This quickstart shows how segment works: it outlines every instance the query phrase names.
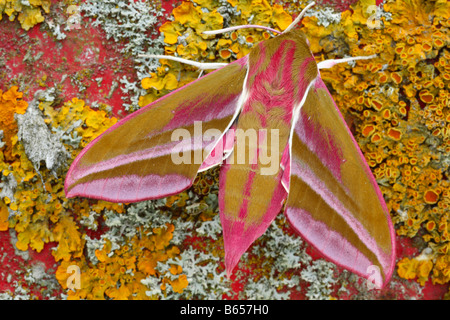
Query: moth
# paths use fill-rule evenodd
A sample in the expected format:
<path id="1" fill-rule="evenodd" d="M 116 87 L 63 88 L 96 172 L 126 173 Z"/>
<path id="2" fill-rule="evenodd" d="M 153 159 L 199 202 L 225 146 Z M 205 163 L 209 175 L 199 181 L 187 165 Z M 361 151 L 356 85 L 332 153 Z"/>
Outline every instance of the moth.
<path id="1" fill-rule="evenodd" d="M 381 287 L 390 280 L 395 264 L 395 234 L 388 210 L 379 188 L 358 146 L 320 75 L 320 70 L 342 62 L 373 57 L 358 57 L 316 62 L 304 33 L 294 28 L 312 2 L 284 32 L 255 46 L 247 56 L 226 65 L 194 63 L 176 57 L 172 59 L 196 65 L 202 69 L 217 69 L 125 117 L 86 146 L 71 165 L 65 180 L 66 197 L 79 196 L 127 203 L 160 198 L 180 193 L 191 186 L 197 173 L 220 164 L 219 209 L 223 232 L 226 270 L 229 277 L 242 255 L 257 238 L 262 235 L 283 208 L 287 219 L 295 230 L 332 262 L 370 280 Z M 277 32 L 267 27 L 255 26 Z"/>

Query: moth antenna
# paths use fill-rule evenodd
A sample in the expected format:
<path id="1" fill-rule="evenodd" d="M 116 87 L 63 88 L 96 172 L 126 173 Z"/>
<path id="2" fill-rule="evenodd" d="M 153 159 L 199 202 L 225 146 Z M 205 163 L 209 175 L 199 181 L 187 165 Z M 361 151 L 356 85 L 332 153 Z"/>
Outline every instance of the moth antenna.
<path id="1" fill-rule="evenodd" d="M 302 11 L 296 18 L 283 32 L 284 33 L 285 33 L 293 29 L 300 21 L 301 20 L 308 9 L 315 5 L 315 2 L 313 1 L 305 7 Z"/>
<path id="2" fill-rule="evenodd" d="M 166 59 L 171 60 L 190 65 L 194 66 L 200 69 L 201 70 L 218 69 L 227 65 L 229 64 L 225 63 L 203 63 L 189 60 L 177 57 L 164 55 L 149 55 L 141 54 L 140 57 L 144 57 L 158 59 Z"/>
<path id="3" fill-rule="evenodd" d="M 283 32 L 268 27 L 257 25 L 242 25 L 240 26 L 235 26 L 222 29 L 207 31 L 203 31 L 202 33 L 206 35 L 212 35 L 224 33 L 240 29 L 249 28 L 255 28 L 262 29 L 270 31 L 274 33 L 280 34 Z"/>
<path id="4" fill-rule="evenodd" d="M 363 60 L 370 59 L 377 57 L 377 56 L 378 55 L 374 54 L 369 56 L 364 56 L 350 57 L 339 59 L 330 59 L 322 61 L 317 64 L 318 69 L 325 69 L 330 68 L 337 64 L 347 62 L 359 60 Z"/>

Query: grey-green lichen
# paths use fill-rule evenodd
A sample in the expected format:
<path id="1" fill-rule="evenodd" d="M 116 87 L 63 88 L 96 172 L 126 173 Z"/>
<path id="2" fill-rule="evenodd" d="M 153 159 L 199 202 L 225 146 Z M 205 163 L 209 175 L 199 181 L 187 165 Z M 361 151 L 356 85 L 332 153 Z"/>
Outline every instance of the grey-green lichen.
<path id="1" fill-rule="evenodd" d="M 157 269 L 160 273 L 169 278 L 174 277 L 169 271 L 170 266 L 175 265 L 181 265 L 183 272 L 187 277 L 189 284 L 181 294 L 168 289 L 164 298 L 171 299 L 221 299 L 223 295 L 227 293 L 231 290 L 230 283 L 226 278 L 226 274 L 224 269 L 220 270 L 219 263 L 221 258 L 209 253 L 206 253 L 190 247 L 181 252 L 177 258 L 172 258 L 164 263 L 158 262 Z M 151 283 L 151 280 L 143 280 L 143 284 Z"/>
<path id="2" fill-rule="evenodd" d="M 45 122 L 42 114 L 38 107 L 38 101 L 35 99 L 30 102 L 25 115 L 17 114 L 16 117 L 18 128 L 18 137 L 24 147 L 27 158 L 31 161 L 38 172 L 41 165 L 44 163 L 46 167 L 53 172 L 56 172 L 65 162 L 70 157 L 64 146 L 60 141 L 49 129 Z"/>
<path id="3" fill-rule="evenodd" d="M 131 1 L 115 0 L 87 0 L 81 4 L 80 9 L 84 16 L 92 18 L 92 25 L 101 27 L 105 31 L 107 39 L 112 39 L 117 43 L 122 44 L 119 50 L 124 56 L 128 56 L 133 59 L 137 77 L 137 81 L 125 77 L 120 79 L 122 85 L 121 89 L 127 96 L 126 100 L 130 99 L 132 103 L 124 103 L 125 110 L 134 110 L 139 108 L 138 101 L 139 97 L 145 93 L 140 85 L 140 80 L 147 76 L 158 67 L 154 60 L 142 57 L 143 54 L 163 54 L 163 36 L 159 34 L 158 27 L 158 20 L 163 16 L 164 10 L 159 8 L 156 1 L 146 0 Z"/>
<path id="4" fill-rule="evenodd" d="M 337 278 L 335 275 L 335 265 L 322 259 L 318 259 L 320 260 L 313 261 L 311 265 L 307 266 L 307 268 L 303 270 L 300 275 L 301 279 L 305 281 L 309 284 L 306 295 L 310 300 L 318 300 L 329 299 L 333 290 L 333 285 L 337 282 Z"/>

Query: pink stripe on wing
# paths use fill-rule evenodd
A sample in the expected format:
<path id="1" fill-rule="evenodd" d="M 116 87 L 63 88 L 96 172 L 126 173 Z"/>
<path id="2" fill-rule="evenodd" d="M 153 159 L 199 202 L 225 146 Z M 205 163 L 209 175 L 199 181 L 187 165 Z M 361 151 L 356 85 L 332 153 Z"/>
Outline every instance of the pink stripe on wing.
<path id="1" fill-rule="evenodd" d="M 378 245 L 376 241 L 364 227 L 352 214 L 327 187 L 325 183 L 312 172 L 307 165 L 303 165 L 298 161 L 292 161 L 291 174 L 297 176 L 319 195 L 335 212 L 341 216 L 357 235 L 360 239 L 370 250 L 376 254 L 383 268 L 388 269 L 391 263 L 389 256 L 385 254 L 381 248 Z"/>
<path id="2" fill-rule="evenodd" d="M 248 214 L 247 209 L 248 199 L 243 198 L 245 202 L 242 206 L 237 219 L 232 219 L 228 218 L 224 211 L 224 197 L 221 191 L 225 189 L 226 172 L 230 169 L 230 165 L 225 165 L 222 169 L 220 179 L 219 196 L 220 216 L 222 225 L 225 250 L 225 261 L 227 276 L 230 277 L 233 270 L 239 261 L 240 257 L 245 253 L 252 243 L 264 233 L 281 210 L 283 204 L 288 194 L 281 183 L 281 171 L 278 176 L 279 182 L 278 186 L 274 191 L 269 205 L 261 220 L 256 223 L 250 223 L 246 219 Z M 247 192 L 248 196 L 250 196 L 250 192 Z"/>
<path id="3" fill-rule="evenodd" d="M 67 195 L 69 197 L 79 196 L 105 200 L 113 202 L 132 202 L 155 199 L 179 193 L 189 187 L 192 183 L 192 181 L 183 176 L 174 174 L 165 176 L 153 175 L 142 177 L 134 175 L 130 175 L 105 179 L 94 180 L 86 183 L 82 183 L 74 186 Z M 141 180 L 139 188 L 136 186 Z M 105 196 L 107 194 L 111 196 Z"/>
<path id="4" fill-rule="evenodd" d="M 294 228 L 307 241 L 315 246 L 323 255 L 336 264 L 346 268 L 364 277 L 368 277 L 368 269 L 373 263 L 339 233 L 333 230 L 328 228 L 326 224 L 316 220 L 305 210 L 297 208 L 288 207 L 285 212 L 287 218 Z M 383 283 L 380 274 L 380 278 L 377 283 Z"/>

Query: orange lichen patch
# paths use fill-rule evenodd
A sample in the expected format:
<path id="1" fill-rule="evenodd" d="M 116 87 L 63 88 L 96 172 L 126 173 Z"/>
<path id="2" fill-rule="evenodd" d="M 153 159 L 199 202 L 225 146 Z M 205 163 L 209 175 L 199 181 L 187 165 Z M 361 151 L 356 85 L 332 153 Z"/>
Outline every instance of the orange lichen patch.
<path id="1" fill-rule="evenodd" d="M 407 44 L 412 45 L 416 42 L 415 41 L 414 38 L 410 37 L 407 37 Z"/>
<path id="2" fill-rule="evenodd" d="M 377 143 L 381 141 L 382 139 L 381 135 L 379 133 L 375 133 L 371 138 L 371 140 L 373 143 Z"/>
<path id="3" fill-rule="evenodd" d="M 366 125 L 362 130 L 362 134 L 366 137 L 369 137 L 371 134 L 375 132 L 375 126 L 368 124 L 370 125 Z"/>
<path id="4" fill-rule="evenodd" d="M 428 91 L 427 90 L 423 90 L 419 92 L 419 96 L 422 102 L 429 103 L 433 102 L 434 98 L 432 94 Z"/>
<path id="5" fill-rule="evenodd" d="M 81 146 L 84 147 L 90 140 L 95 138 L 108 128 L 117 122 L 117 118 L 111 117 L 108 116 L 108 112 L 102 108 L 99 110 L 95 110 L 85 105 L 85 103 L 82 99 L 73 98 L 72 100 L 65 103 L 59 110 L 55 110 L 50 106 L 46 104 L 42 104 L 39 106 L 44 112 L 48 118 L 47 121 L 54 124 L 64 128 L 69 128 L 75 121 L 80 120 L 85 127 L 81 126 L 76 126 L 75 131 L 82 137 L 81 142 Z"/>
<path id="6" fill-rule="evenodd" d="M 434 190 L 427 190 L 424 195 L 424 199 L 425 203 L 430 204 L 434 204 L 438 201 L 439 197 L 439 194 Z"/>
<path id="7" fill-rule="evenodd" d="M 182 267 L 179 265 L 172 265 L 169 270 L 171 274 L 176 275 L 182 273 Z"/>
<path id="8" fill-rule="evenodd" d="M 84 240 L 82 240 L 81 235 L 75 222 L 71 216 L 67 215 L 60 218 L 58 222 L 52 231 L 53 237 L 53 241 L 58 242 L 58 249 L 53 252 L 56 261 L 63 260 L 68 260 L 71 255 L 75 257 L 80 257 L 82 254 L 82 249 L 84 246 Z M 23 234 L 22 232 L 19 236 Z"/>
<path id="9" fill-rule="evenodd" d="M 391 111 L 389 109 L 385 109 L 382 113 L 383 118 L 386 119 L 390 119 L 391 117 Z"/>
<path id="10" fill-rule="evenodd" d="M 8 230 L 9 224 L 8 220 L 9 216 L 9 213 L 8 208 L 4 202 L 2 201 L 0 201 L 0 231 L 4 231 Z"/>
<path id="11" fill-rule="evenodd" d="M 251 43 L 253 43 L 255 40 L 253 36 L 252 35 L 248 35 L 246 38 L 246 42 Z"/>
<path id="12" fill-rule="evenodd" d="M 400 140 L 402 136 L 402 132 L 400 130 L 393 128 L 389 128 L 388 132 L 387 130 L 387 135 L 393 139 L 396 140 Z"/>
<path id="13" fill-rule="evenodd" d="M 432 261 L 428 260 L 424 260 L 426 261 L 422 261 L 419 263 L 418 282 L 423 286 L 424 286 L 426 281 L 427 281 L 430 273 L 433 267 L 433 265 Z"/>
<path id="14" fill-rule="evenodd" d="M 4 142 L 6 143 L 5 156 L 7 160 L 11 160 L 11 151 L 12 145 L 11 138 L 17 134 L 17 124 L 14 117 L 15 114 L 24 114 L 28 106 L 28 103 L 22 99 L 23 93 L 18 91 L 18 86 L 13 86 L 8 90 L 4 92 L 0 89 L 0 128 L 3 132 L 4 138 Z"/>
<path id="15" fill-rule="evenodd" d="M 433 231 L 435 229 L 436 225 L 437 224 L 433 221 L 428 221 L 426 224 L 426 229 L 429 231 Z"/>
<path id="16" fill-rule="evenodd" d="M 403 78 L 402 77 L 399 72 L 393 72 L 392 74 L 391 72 L 391 77 L 393 81 L 397 84 L 400 84 L 401 83 Z"/>
<path id="17" fill-rule="evenodd" d="M 202 37 L 203 39 L 207 39 L 208 37 L 202 34 L 203 31 L 210 30 L 217 30 L 222 28 L 223 26 L 224 20 L 222 16 L 217 10 L 218 9 L 215 9 L 210 12 L 202 12 L 202 21 L 204 21 L 204 23 L 202 23 L 196 27 L 196 33 Z"/>
<path id="18" fill-rule="evenodd" d="M 388 75 L 385 73 L 380 73 L 379 78 L 380 83 L 386 83 L 388 79 Z"/>
<path id="19" fill-rule="evenodd" d="M 441 130 L 438 128 L 436 129 L 432 132 L 433 137 L 434 136 L 439 136 L 441 134 Z"/>
<path id="20" fill-rule="evenodd" d="M 80 226 L 82 219 L 89 218 L 91 214 L 101 215 L 105 212 L 113 211 L 117 214 L 124 212 L 124 205 L 84 199 L 69 200 L 65 198 L 64 187 L 64 180 L 51 173 L 44 167 L 40 168 L 38 178 L 35 168 L 26 155 L 23 146 L 15 134 L 11 139 L 11 161 L 6 161 L 2 151 L 0 158 L 0 178 L 12 175 L 17 182 L 13 198 L 0 198 L 0 230 L 13 229 L 17 235 L 16 249 L 41 251 L 46 243 L 53 242 L 55 247 L 52 253 L 56 261 L 60 262 L 56 275 L 63 288 L 67 288 L 67 280 L 70 274 L 66 272 L 69 266 L 77 266 L 81 269 L 82 287 L 78 292 L 68 290 L 68 298 L 98 299 L 111 298 L 118 299 L 129 298 L 146 299 L 146 287 L 139 282 L 149 274 L 138 270 L 139 259 L 144 259 L 145 251 L 152 251 L 154 264 L 175 257 L 180 250 L 168 244 L 172 238 L 173 227 L 167 226 L 162 231 L 157 228 L 135 233 L 143 237 L 130 245 L 126 245 L 114 251 L 110 240 L 106 239 L 103 248 L 95 251 L 95 256 L 99 262 L 95 265 L 86 259 L 86 235 Z M 51 127 L 64 133 L 64 146 L 72 156 L 79 153 L 82 147 L 116 122 L 116 118 L 111 118 L 103 105 L 98 109 L 92 109 L 79 99 L 72 99 L 56 110 L 50 104 L 43 102 L 39 106 L 43 113 L 45 122 Z M 20 102 L 21 96 L 15 89 L 4 96 L 11 103 Z M 180 279 L 180 288 L 186 285 Z M 18 112 L 25 112 L 24 107 Z"/>
<path id="21" fill-rule="evenodd" d="M 232 40 L 226 39 L 219 39 L 218 43 L 217 41 L 216 49 L 218 50 L 222 48 L 227 48 L 233 43 Z"/>
<path id="22" fill-rule="evenodd" d="M 219 52 L 219 56 L 223 59 L 225 60 L 231 57 L 232 52 L 229 50 L 220 50 Z"/>
<path id="23" fill-rule="evenodd" d="M 379 63 L 377 64 L 372 65 L 372 67 L 368 67 L 369 70 L 374 73 L 378 73 L 383 67 L 383 65 Z M 382 41 L 381 38 L 380 40 Z"/>
<path id="24" fill-rule="evenodd" d="M 371 105 L 375 110 L 379 111 L 381 110 L 383 106 L 381 102 L 375 99 L 372 99 L 371 101 Z"/>
<path id="25" fill-rule="evenodd" d="M 359 104 L 363 104 L 364 102 L 364 96 L 359 96 L 357 99 L 357 103 Z"/>
<path id="26" fill-rule="evenodd" d="M 401 106 L 398 110 L 399 112 L 402 116 L 406 116 L 407 112 L 407 111 L 406 107 Z"/>
<path id="27" fill-rule="evenodd" d="M 168 44 L 173 44 L 177 43 L 178 37 L 181 33 L 182 28 L 179 24 L 171 22 L 166 22 L 160 27 L 160 31 L 165 34 L 163 35 L 165 36 L 164 41 Z"/>
<path id="28" fill-rule="evenodd" d="M 395 52 L 399 55 L 401 55 L 405 49 L 405 44 L 403 43 L 399 43 L 395 49 Z"/>
<path id="29" fill-rule="evenodd" d="M 180 252 L 178 248 L 170 245 L 174 228 L 173 225 L 167 224 L 167 228 L 155 228 L 151 231 L 142 229 L 125 244 L 112 250 L 111 243 L 108 239 L 102 249 L 97 249 L 95 254 L 100 262 L 95 265 L 88 262 L 82 256 L 80 260 L 63 261 L 55 274 L 62 287 L 67 289 L 67 273 L 64 272 L 70 264 L 78 265 L 81 269 L 84 285 L 77 290 L 68 291 L 68 299 L 103 299 L 107 298 L 118 299 L 149 299 L 146 293 L 147 287 L 140 282 L 149 276 L 157 276 L 156 265 L 160 262 L 173 258 Z M 176 266 L 170 268 L 170 274 L 175 275 L 180 274 L 175 280 L 164 278 L 162 283 L 167 282 L 173 286 L 173 290 L 180 293 L 187 287 L 188 283 L 186 275 L 181 274 L 182 269 Z"/>
<path id="30" fill-rule="evenodd" d="M 433 47 L 438 48 L 439 48 L 443 47 L 445 43 L 440 39 L 434 39 L 433 42 Z"/>
<path id="31" fill-rule="evenodd" d="M 427 52 L 431 51 L 433 47 L 427 43 L 423 43 L 422 46 L 423 51 Z"/>
<path id="32" fill-rule="evenodd" d="M 417 260 L 412 260 L 408 258 L 403 258 L 402 260 L 398 262 L 398 272 L 399 276 L 405 279 L 412 279 L 416 278 L 417 274 L 416 275 L 417 264 Z"/>

